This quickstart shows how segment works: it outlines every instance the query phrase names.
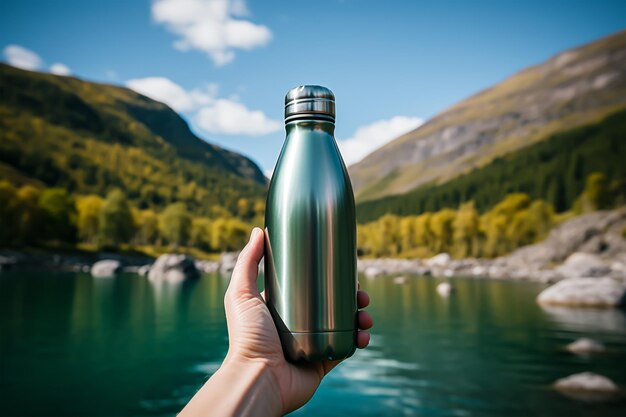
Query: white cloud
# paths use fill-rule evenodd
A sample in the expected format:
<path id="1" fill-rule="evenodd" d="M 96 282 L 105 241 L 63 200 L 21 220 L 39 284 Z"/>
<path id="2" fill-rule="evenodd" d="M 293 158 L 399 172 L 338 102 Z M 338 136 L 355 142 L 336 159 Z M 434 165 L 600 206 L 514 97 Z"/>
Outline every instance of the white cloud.
<path id="1" fill-rule="evenodd" d="M 195 119 L 198 126 L 202 129 L 210 133 L 232 135 L 246 135 L 253 136 L 269 134 L 280 129 L 283 124 L 267 117 L 263 112 L 250 110 L 240 103 L 229 99 L 218 99 L 210 106 L 201 108 L 196 115 Z"/>
<path id="2" fill-rule="evenodd" d="M 152 16 L 155 22 L 162 24 L 170 31 L 180 36 L 173 45 L 178 49 L 185 51 L 192 49 L 202 51 L 209 55 L 217 66 L 224 65 L 233 60 L 235 55 L 234 49 L 250 50 L 256 47 L 267 45 L 273 35 L 267 26 L 256 24 L 241 18 L 250 14 L 244 0 L 154 0 L 151 8 Z"/>
<path id="3" fill-rule="evenodd" d="M 410 131 L 420 126 L 424 122 L 420 117 L 396 116 L 390 119 L 377 121 L 371 124 L 358 128 L 352 137 L 347 139 L 338 141 L 338 145 L 345 163 L 349 165 L 356 163 L 373 151 L 401 135 Z"/>
<path id="4" fill-rule="evenodd" d="M 203 89 L 197 89 L 189 91 L 165 77 L 148 77 L 139 79 L 132 79 L 126 82 L 126 86 L 139 93 L 145 95 L 155 100 L 165 103 L 177 111 L 181 112 L 197 110 L 201 106 L 212 103 L 217 93 L 217 85 L 213 84 L 209 84 Z"/>
<path id="5" fill-rule="evenodd" d="M 71 74 L 71 71 L 69 67 L 64 64 L 60 63 L 55 63 L 50 66 L 50 67 L 49 71 L 54 74 L 58 75 L 62 75 L 66 76 Z"/>
<path id="6" fill-rule="evenodd" d="M 13 66 L 28 70 L 35 70 L 40 68 L 43 63 L 42 59 L 34 52 L 21 46 L 12 44 L 5 47 L 3 52 L 8 63 Z"/>
<path id="7" fill-rule="evenodd" d="M 175 110 L 181 112 L 188 112 L 194 114 L 193 119 L 197 126 L 208 133 L 230 135 L 242 135 L 251 136 L 264 135 L 278 130 L 283 126 L 281 122 L 268 118 L 261 110 L 249 110 L 244 104 L 240 103 L 236 95 L 229 98 L 218 98 L 218 85 L 210 84 L 200 89 L 187 90 L 166 77 L 147 77 L 149 78 L 134 79 L 127 81 L 126 85 L 135 91 L 156 100 L 167 104 Z"/>

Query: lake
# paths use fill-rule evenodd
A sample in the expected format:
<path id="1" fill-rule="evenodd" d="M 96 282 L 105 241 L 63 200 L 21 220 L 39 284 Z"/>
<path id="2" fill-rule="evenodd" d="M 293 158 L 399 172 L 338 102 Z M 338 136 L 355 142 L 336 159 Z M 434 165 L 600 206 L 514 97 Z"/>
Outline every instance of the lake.
<path id="1" fill-rule="evenodd" d="M 590 371 L 605 375 L 622 387 L 626 386 L 626 315 L 620 310 L 542 309 L 534 301 L 544 285 L 476 279 L 450 279 L 457 290 L 449 299 L 440 298 L 435 290 L 439 278 L 410 277 L 407 285 L 396 285 L 391 277 L 361 279 L 362 287 L 370 293 L 372 303 L 369 309 L 375 320 L 370 347 L 339 366 L 324 381 L 312 401 L 292 416 L 356 415 L 361 416 L 611 416 L 626 415 L 626 401 L 622 398 L 606 403 L 587 403 L 566 397 L 549 388 L 554 380 L 577 372 Z M 0 415 L 79 416 L 174 416 L 209 375 L 216 371 L 228 348 L 222 301 L 228 278 L 205 274 L 201 279 L 179 285 L 152 285 L 147 279 L 131 274 L 108 279 L 94 279 L 86 274 L 47 272 L 4 272 L 0 274 Z M 563 346 L 582 336 L 595 338 L 607 345 L 607 353 L 583 358 L 567 353 Z"/>

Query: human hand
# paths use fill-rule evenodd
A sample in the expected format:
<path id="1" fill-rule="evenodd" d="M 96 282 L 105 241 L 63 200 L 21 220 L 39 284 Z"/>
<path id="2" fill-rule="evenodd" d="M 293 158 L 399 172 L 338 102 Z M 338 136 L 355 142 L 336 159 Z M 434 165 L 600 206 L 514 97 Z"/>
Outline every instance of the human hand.
<path id="1" fill-rule="evenodd" d="M 326 360 L 308 365 L 295 365 L 285 360 L 278 333 L 271 315 L 264 301 L 263 294 L 259 294 L 257 286 L 258 265 L 264 253 L 264 235 L 261 229 L 255 228 L 248 243 L 239 256 L 225 298 L 225 305 L 230 345 L 228 359 L 238 362 L 257 361 L 265 363 L 277 383 L 283 412 L 290 412 L 305 404 L 312 396 L 325 375 L 341 361 Z M 358 319 L 357 348 L 364 348 L 369 344 L 370 336 L 366 329 L 372 328 L 373 320 L 366 311 L 358 311 Z M 360 289 L 357 294 L 357 308 L 365 308 L 369 303 L 369 295 Z"/>
<path id="2" fill-rule="evenodd" d="M 216 415 L 282 415 L 301 407 L 311 398 L 324 377 L 342 361 L 326 360 L 310 364 L 296 365 L 286 361 L 277 330 L 271 315 L 257 287 L 258 266 L 264 252 L 264 232 L 255 227 L 248 243 L 240 253 L 225 295 L 225 307 L 229 339 L 229 350 L 223 364 L 179 415 L 183 416 Z M 366 311 L 358 311 L 357 348 L 364 348 L 369 344 L 370 336 L 366 330 L 372 327 L 374 321 Z M 369 303 L 369 295 L 360 289 L 357 293 L 357 308 L 365 308 Z"/>

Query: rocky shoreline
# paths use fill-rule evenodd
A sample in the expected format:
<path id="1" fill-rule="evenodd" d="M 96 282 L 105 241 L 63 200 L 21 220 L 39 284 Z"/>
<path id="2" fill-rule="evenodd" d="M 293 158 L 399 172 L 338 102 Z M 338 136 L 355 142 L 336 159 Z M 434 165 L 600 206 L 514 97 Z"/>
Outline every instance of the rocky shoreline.
<path id="1" fill-rule="evenodd" d="M 608 277 L 626 282 L 626 238 L 622 235 L 626 229 L 626 208 L 612 211 L 600 211 L 580 216 L 565 222 L 553 230 L 544 241 L 518 249 L 507 256 L 494 259 L 453 259 L 447 254 L 443 253 L 426 260 L 412 259 L 361 259 L 358 264 L 359 271 L 369 277 L 381 275 L 408 274 L 428 275 L 446 277 L 454 276 L 467 277 L 484 277 L 496 279 L 524 280 L 548 283 L 554 283 L 567 278 L 594 277 Z"/>
<path id="2" fill-rule="evenodd" d="M 569 220 L 553 230 L 545 240 L 539 243 L 521 248 L 507 256 L 494 259 L 453 259 L 449 254 L 441 253 L 429 259 L 359 259 L 357 266 L 359 272 L 370 278 L 382 275 L 416 275 L 446 277 L 473 277 L 553 283 L 570 278 L 606 277 L 626 283 L 626 240 L 623 235 L 626 225 L 626 208 L 612 211 L 598 211 Z M 96 263 L 103 260 L 114 260 L 117 267 L 108 266 L 119 272 L 139 273 L 146 276 L 156 260 L 147 256 L 131 256 L 107 253 L 61 255 L 44 252 L 28 253 L 0 250 L 0 271 L 18 268 L 43 268 L 81 272 L 89 272 Z M 163 255 L 174 268 L 178 264 L 193 262 L 195 270 L 207 273 L 219 272 L 228 274 L 233 268 L 239 253 L 223 253 L 217 261 L 195 260 L 185 256 L 173 254 Z"/>

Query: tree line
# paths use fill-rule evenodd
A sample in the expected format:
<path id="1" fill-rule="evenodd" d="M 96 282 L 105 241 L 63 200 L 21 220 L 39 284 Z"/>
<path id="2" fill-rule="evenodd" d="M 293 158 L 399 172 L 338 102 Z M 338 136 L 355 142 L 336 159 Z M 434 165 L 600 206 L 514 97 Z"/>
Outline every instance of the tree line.
<path id="1" fill-rule="evenodd" d="M 519 247 L 537 242 L 545 238 L 551 228 L 563 220 L 575 215 L 599 209 L 606 209 L 621 203 L 611 191 L 610 183 L 603 173 L 592 173 L 587 177 L 584 191 L 575 201 L 571 211 L 558 215 L 550 202 L 540 199 L 532 199 L 526 193 L 513 193 L 508 195 L 489 210 L 481 214 L 473 200 L 460 204 L 457 209 L 444 208 L 435 212 L 427 212 L 414 216 L 401 216 L 387 214 L 372 222 L 358 225 L 357 239 L 360 255 L 376 257 L 412 257 L 425 258 L 445 251 L 458 258 L 475 257 L 494 257 L 503 255 Z"/>
<path id="2" fill-rule="evenodd" d="M 172 203 L 159 212 L 148 209 L 140 209 L 130 204 L 124 192 L 119 189 L 112 189 L 105 198 L 96 195 L 74 196 L 60 188 L 41 189 L 29 184 L 18 188 L 6 181 L 0 181 L 0 218 L 4 220 L 0 232 L 0 246 L 36 246 L 51 242 L 69 244 L 81 242 L 101 248 L 117 248 L 124 244 L 135 246 L 193 246 L 208 252 L 240 250 L 244 245 L 252 225 L 263 225 L 264 205 L 257 200 L 238 199 L 236 218 L 219 205 L 210 209 L 211 216 L 192 216 L 183 202 Z M 568 213 L 557 214 L 553 204 L 541 199 L 532 199 L 525 193 L 513 193 L 508 195 L 491 209 L 481 214 L 472 200 L 461 204 L 457 209 L 444 208 L 435 212 L 427 212 L 414 216 L 385 215 L 375 221 L 358 225 L 358 248 L 361 255 L 379 257 L 387 256 L 426 257 L 442 252 L 448 252 L 457 257 L 495 257 L 543 239 L 552 227 L 564 218 L 598 209 L 605 209 L 621 203 L 611 191 L 610 182 L 603 173 L 592 173 L 587 177 L 585 188 Z"/>
<path id="3" fill-rule="evenodd" d="M 240 198 L 237 203 L 237 218 L 218 204 L 210 208 L 211 216 L 192 216 L 183 202 L 169 204 L 160 213 L 150 209 L 140 209 L 130 204 L 126 194 L 119 189 L 112 189 L 104 199 L 98 195 L 74 196 L 62 188 L 39 188 L 32 185 L 24 185 L 18 188 L 7 181 L 0 181 L 0 217 L 4 225 L 0 230 L 0 246 L 38 246 L 51 243 L 74 245 L 79 242 L 87 243 L 100 248 L 117 248 L 124 244 L 135 246 L 153 245 L 178 247 L 191 246 L 210 252 L 241 249 L 245 243 L 252 224 L 262 224 L 264 206 L 259 200 Z"/>

